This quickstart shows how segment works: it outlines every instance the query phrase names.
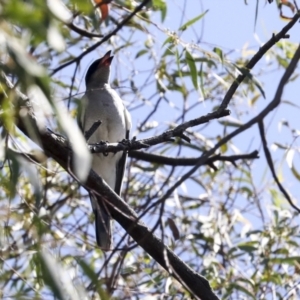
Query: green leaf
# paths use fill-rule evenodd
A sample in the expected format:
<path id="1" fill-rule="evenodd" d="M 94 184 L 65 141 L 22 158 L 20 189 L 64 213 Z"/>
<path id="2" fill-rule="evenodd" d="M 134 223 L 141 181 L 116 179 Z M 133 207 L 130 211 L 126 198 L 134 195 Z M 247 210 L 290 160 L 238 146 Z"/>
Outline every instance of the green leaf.
<path id="1" fill-rule="evenodd" d="M 203 67 L 203 63 L 201 63 L 200 68 L 199 77 L 200 75 L 200 89 L 202 93 L 204 98 L 206 97 L 206 94 L 204 86 L 204 76 Z"/>
<path id="2" fill-rule="evenodd" d="M 173 43 L 174 39 L 174 37 L 173 36 L 169 36 L 164 42 L 162 45 L 162 47 L 166 45 L 166 44 Z"/>
<path id="3" fill-rule="evenodd" d="M 161 21 L 164 22 L 166 15 L 167 11 L 167 7 L 165 1 L 163 0 L 152 0 L 153 6 L 156 10 L 160 10 L 161 12 Z"/>
<path id="4" fill-rule="evenodd" d="M 71 3 L 75 6 L 77 10 L 83 13 L 88 14 L 92 11 L 94 10 L 93 6 L 91 1 L 74 0 L 70 0 Z"/>
<path id="5" fill-rule="evenodd" d="M 143 32 L 145 31 L 145 29 L 141 24 L 136 22 L 131 19 L 127 24 L 128 27 L 134 28 L 139 30 Z"/>
<path id="6" fill-rule="evenodd" d="M 226 153 L 228 149 L 228 147 L 226 143 L 224 144 L 220 147 L 220 149 L 222 154 Z M 217 136 L 217 140 L 220 141 L 222 138 L 219 136 Z"/>
<path id="7" fill-rule="evenodd" d="M 163 55 L 161 56 L 164 57 L 165 57 L 169 55 L 172 56 L 174 55 L 174 51 L 170 49 L 172 48 L 169 46 L 165 51 Z"/>
<path id="8" fill-rule="evenodd" d="M 101 280 L 100 282 L 97 273 L 92 269 L 90 265 L 85 262 L 85 261 L 81 259 L 77 261 L 79 262 L 78 263 L 81 267 L 84 273 L 90 278 L 91 282 L 95 285 L 101 300 L 102 299 L 105 300 L 105 299 L 109 299 L 108 295 L 104 289 L 102 289 L 101 284 Z"/>
<path id="9" fill-rule="evenodd" d="M 239 249 L 249 253 L 250 252 L 256 251 L 257 250 L 257 246 L 245 243 L 246 244 L 241 244 L 237 246 Z"/>
<path id="10" fill-rule="evenodd" d="M 279 143 L 275 142 L 274 145 L 278 147 L 279 149 L 283 149 L 284 150 L 289 149 L 289 146 L 283 145 Z"/>
<path id="11" fill-rule="evenodd" d="M 20 172 L 20 164 L 15 154 L 11 151 L 7 151 L 7 153 L 6 154 L 9 161 L 10 175 L 10 179 L 7 183 L 9 190 L 10 197 L 12 198 L 15 196 L 17 184 L 19 178 Z"/>
<path id="12" fill-rule="evenodd" d="M 291 169 L 293 174 L 298 181 L 300 181 L 300 174 L 299 173 L 295 168 L 293 164 Z"/>
<path id="13" fill-rule="evenodd" d="M 283 58 L 278 55 L 276 55 L 277 60 L 280 65 L 285 68 L 287 68 L 288 64 L 289 66 L 289 61 L 287 59 Z"/>
<path id="14" fill-rule="evenodd" d="M 300 256 L 290 256 L 292 257 L 278 258 L 279 257 L 275 258 L 270 258 L 266 259 L 266 262 L 272 262 L 280 264 L 284 263 L 287 264 L 294 266 L 296 262 L 300 263 Z"/>
<path id="15" fill-rule="evenodd" d="M 281 103 L 283 103 L 289 105 L 298 109 L 300 108 L 299 105 L 296 104 L 290 101 L 286 100 L 282 100 Z"/>
<path id="16" fill-rule="evenodd" d="M 180 56 L 177 49 L 176 49 L 175 53 L 176 63 L 178 70 L 178 74 L 180 78 L 182 78 L 182 74 L 180 66 Z"/>
<path id="17" fill-rule="evenodd" d="M 59 279 L 62 275 L 58 267 L 58 263 L 56 262 L 52 256 L 45 251 L 46 252 L 39 253 L 39 258 L 41 266 L 41 274 L 45 283 L 50 288 L 54 295 L 57 299 L 62 299 L 62 300 L 66 299 L 63 286 Z"/>
<path id="18" fill-rule="evenodd" d="M 247 194 L 247 195 L 248 200 L 251 196 L 252 198 L 253 192 L 253 190 L 246 186 L 243 186 L 238 190 L 245 194 Z"/>
<path id="19" fill-rule="evenodd" d="M 251 107 L 256 103 L 260 96 L 260 95 L 258 92 L 253 98 L 249 100 L 249 104 Z"/>
<path id="20" fill-rule="evenodd" d="M 147 53 L 148 53 L 148 50 L 147 50 L 143 49 L 145 50 L 141 50 L 136 54 L 135 58 L 138 58 L 142 56 Z"/>
<path id="21" fill-rule="evenodd" d="M 255 295 L 254 295 L 245 287 L 239 284 L 233 283 L 232 282 L 231 286 L 238 290 L 242 291 L 243 292 L 250 297 L 255 300 L 256 299 Z"/>
<path id="22" fill-rule="evenodd" d="M 223 53 L 221 49 L 217 47 L 216 47 L 212 50 L 220 57 L 222 64 L 224 62 L 224 58 Z"/>
<path id="23" fill-rule="evenodd" d="M 244 124 L 239 121 L 239 120 L 232 117 L 225 117 L 227 118 L 222 119 L 224 120 L 218 121 L 221 125 L 226 126 L 234 127 L 238 128 L 242 126 Z"/>
<path id="24" fill-rule="evenodd" d="M 205 12 L 194 18 L 183 25 L 179 28 L 179 30 L 184 31 L 190 26 L 196 22 L 204 17 L 204 16 L 208 11 L 207 9 Z"/>
<path id="25" fill-rule="evenodd" d="M 207 64 L 209 68 L 210 67 L 214 67 L 217 68 L 217 64 L 212 60 L 204 57 L 198 57 L 194 59 L 196 60 L 194 61 L 198 62 L 202 62 Z"/>
<path id="26" fill-rule="evenodd" d="M 198 77 L 196 66 L 195 60 L 194 59 L 190 52 L 186 49 L 186 61 L 188 65 L 190 70 L 190 74 L 193 84 L 196 90 L 197 88 L 198 90 L 198 80 L 197 75 Z"/>
<path id="27" fill-rule="evenodd" d="M 240 67 L 235 64 L 233 65 L 246 77 L 253 82 L 253 83 L 259 90 L 264 98 L 266 98 L 265 95 L 265 93 L 259 82 L 257 81 L 248 69 L 244 67 Z"/>

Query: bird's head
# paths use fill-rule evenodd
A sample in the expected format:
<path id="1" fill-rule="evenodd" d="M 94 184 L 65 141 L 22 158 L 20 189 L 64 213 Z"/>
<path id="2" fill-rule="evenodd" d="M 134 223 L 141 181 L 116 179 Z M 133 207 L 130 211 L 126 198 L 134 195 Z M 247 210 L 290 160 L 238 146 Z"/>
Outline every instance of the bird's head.
<path id="1" fill-rule="evenodd" d="M 92 85 L 95 86 L 107 83 L 109 82 L 110 72 L 110 67 L 113 57 L 112 55 L 111 57 L 111 51 L 108 51 L 102 58 L 98 59 L 92 63 L 88 69 L 88 70 L 85 77 L 86 86 Z"/>

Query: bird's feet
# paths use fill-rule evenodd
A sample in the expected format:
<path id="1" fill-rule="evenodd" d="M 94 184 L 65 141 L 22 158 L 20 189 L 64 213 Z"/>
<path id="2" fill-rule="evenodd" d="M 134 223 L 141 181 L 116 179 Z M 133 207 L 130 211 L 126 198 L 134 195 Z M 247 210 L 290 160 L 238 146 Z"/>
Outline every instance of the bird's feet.
<path id="1" fill-rule="evenodd" d="M 107 147 L 109 142 L 107 141 L 105 141 L 102 140 L 96 144 L 99 145 Z M 103 152 L 104 157 L 105 156 L 108 156 L 108 152 Z"/>
<path id="2" fill-rule="evenodd" d="M 136 136 L 134 136 L 131 140 L 129 139 L 123 139 L 121 142 L 122 144 L 130 147 L 133 145 L 136 140 Z"/>

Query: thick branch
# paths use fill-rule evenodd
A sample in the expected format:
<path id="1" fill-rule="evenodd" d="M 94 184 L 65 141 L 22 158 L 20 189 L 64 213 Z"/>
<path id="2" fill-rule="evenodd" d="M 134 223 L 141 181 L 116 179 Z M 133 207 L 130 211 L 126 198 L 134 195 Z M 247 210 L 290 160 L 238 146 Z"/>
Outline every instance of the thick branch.
<path id="1" fill-rule="evenodd" d="M 288 81 L 293 73 L 300 58 L 300 44 L 280 81 L 274 98 L 260 114 L 253 118 L 245 124 L 241 126 L 230 134 L 221 139 L 214 147 L 207 151 L 199 158 L 197 163 L 176 182 L 157 202 L 161 202 L 165 201 L 169 197 L 170 197 L 176 188 L 180 186 L 183 182 L 192 176 L 197 169 L 207 161 L 209 157 L 223 145 L 225 144 L 234 137 L 250 128 L 253 125 L 261 120 L 280 104 L 282 94 L 285 86 Z"/>
<path id="2" fill-rule="evenodd" d="M 187 265 L 156 237 L 144 223 L 138 220 L 138 216 L 117 194 L 113 192 L 107 184 L 93 171 L 91 171 L 84 186 L 87 189 L 101 195 L 101 197 L 107 201 L 109 211 L 112 216 L 140 246 L 160 264 L 167 272 L 171 274 L 186 288 L 195 296 L 200 299 L 207 300 L 217 300 L 218 298 L 213 292 L 207 280 L 198 273 L 194 271 Z M 66 144 L 60 142 L 58 137 L 49 131 L 41 132 L 38 139 L 39 144 L 44 150 L 46 154 L 55 160 L 68 172 L 73 176 L 71 160 L 71 152 Z M 19 118 L 17 126 L 25 135 L 30 136 L 29 128 L 34 129 L 37 133 L 37 127 L 32 113 L 29 106 L 22 108 L 22 117 Z"/>
<path id="3" fill-rule="evenodd" d="M 299 20 L 300 16 L 299 11 L 288 24 L 277 34 L 272 36 L 270 40 L 262 46 L 259 50 L 252 58 L 245 67 L 246 70 L 250 71 L 263 56 L 269 50 L 280 40 L 286 37 L 287 32 L 293 27 L 298 20 Z M 223 110 L 227 108 L 230 101 L 233 95 L 242 81 L 247 77 L 247 74 L 240 74 L 231 86 L 227 92 L 219 108 L 219 110 Z"/>
<path id="4" fill-rule="evenodd" d="M 184 132 L 187 128 L 196 126 L 205 123 L 209 122 L 211 120 L 219 118 L 226 116 L 230 114 L 230 110 L 224 110 L 222 111 L 217 111 L 210 113 L 206 115 L 183 123 L 174 128 L 175 129 L 168 130 L 161 134 L 157 136 L 152 137 L 141 140 L 137 140 L 133 139 L 132 141 L 125 142 L 125 141 L 118 143 L 113 143 L 104 145 L 99 143 L 100 144 L 89 144 L 89 148 L 92 153 L 114 152 L 130 150 L 137 150 L 162 143 L 172 141 L 172 138 L 177 137 L 181 138 L 186 139 L 183 135 Z"/>

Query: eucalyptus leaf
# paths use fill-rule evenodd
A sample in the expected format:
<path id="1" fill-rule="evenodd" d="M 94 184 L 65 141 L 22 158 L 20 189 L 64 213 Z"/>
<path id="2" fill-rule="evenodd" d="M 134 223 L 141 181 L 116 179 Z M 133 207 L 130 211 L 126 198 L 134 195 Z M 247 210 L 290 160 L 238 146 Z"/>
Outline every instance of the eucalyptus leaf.
<path id="1" fill-rule="evenodd" d="M 198 90 L 198 77 L 196 65 L 195 61 L 191 53 L 186 49 L 185 51 L 186 53 L 186 61 L 189 67 L 190 71 L 190 77 L 191 75 L 192 82 L 195 88 L 196 89 Z"/>
<path id="2" fill-rule="evenodd" d="M 187 28 L 203 18 L 206 14 L 208 11 L 207 9 L 205 12 L 194 18 L 187 22 L 179 28 L 179 30 L 183 31 L 187 29 Z"/>

